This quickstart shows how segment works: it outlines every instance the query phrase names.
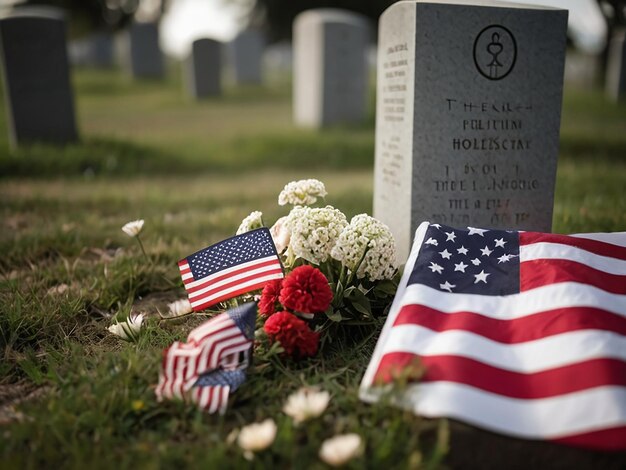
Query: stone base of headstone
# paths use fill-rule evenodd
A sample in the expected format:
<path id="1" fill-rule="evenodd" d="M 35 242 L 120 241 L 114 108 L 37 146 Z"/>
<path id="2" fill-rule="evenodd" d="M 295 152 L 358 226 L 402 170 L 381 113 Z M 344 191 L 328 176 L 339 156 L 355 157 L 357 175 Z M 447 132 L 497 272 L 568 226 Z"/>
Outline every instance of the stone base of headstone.
<path id="1" fill-rule="evenodd" d="M 12 147 L 29 142 L 67 143 L 78 139 L 75 119 L 73 94 L 70 80 L 67 50 L 65 16 L 62 10 L 50 7 L 26 7 L 19 8 L 0 18 L 0 66 L 2 70 L 8 114 L 9 137 Z"/>
<path id="2" fill-rule="evenodd" d="M 614 34 L 609 45 L 609 52 L 607 64 L 606 81 L 606 91 L 608 96 L 611 100 L 616 102 L 622 99 L 626 99 L 626 30 L 622 29 Z"/>
<path id="3" fill-rule="evenodd" d="M 343 10 L 333 9 L 317 9 L 303 12 L 297 16 L 294 22 L 294 118 L 296 125 L 303 127 L 318 128 L 341 123 L 357 123 L 362 121 L 366 115 L 368 75 L 366 54 L 369 35 L 369 24 L 363 16 Z"/>
<path id="4" fill-rule="evenodd" d="M 191 52 L 184 64 L 184 79 L 188 95 L 195 99 L 199 99 L 214 96 L 219 96 L 221 93 L 221 61 L 222 45 L 220 42 L 206 38 L 196 40 L 192 43 Z"/>
<path id="5" fill-rule="evenodd" d="M 374 188 L 374 215 L 389 226 L 396 239 L 400 260 L 406 260 L 417 226 L 423 221 L 452 226 L 551 231 L 555 179 L 558 150 L 567 21 L 568 11 L 485 0 L 474 1 L 432 2 L 403 1 L 394 4 L 382 14 L 379 24 L 379 45 Z"/>

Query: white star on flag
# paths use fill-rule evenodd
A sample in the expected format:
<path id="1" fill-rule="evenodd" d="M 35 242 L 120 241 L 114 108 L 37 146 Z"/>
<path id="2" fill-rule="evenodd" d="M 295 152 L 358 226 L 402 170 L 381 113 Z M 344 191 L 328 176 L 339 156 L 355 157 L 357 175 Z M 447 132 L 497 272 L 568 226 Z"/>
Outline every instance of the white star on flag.
<path id="1" fill-rule="evenodd" d="M 426 244 L 436 246 L 438 246 L 438 241 L 435 239 L 431 237 L 424 243 Z"/>
<path id="2" fill-rule="evenodd" d="M 483 256 L 490 256 L 490 255 L 493 251 L 488 248 L 488 246 L 485 246 L 484 248 L 480 250 Z"/>
<path id="3" fill-rule="evenodd" d="M 502 238 L 498 239 L 495 239 L 495 247 L 500 247 L 504 248 L 504 247 L 507 242 Z"/>
<path id="4" fill-rule="evenodd" d="M 457 249 L 457 253 L 465 255 L 467 255 L 467 254 L 469 250 L 463 246 L 461 248 Z"/>
<path id="5" fill-rule="evenodd" d="M 446 248 L 445 250 L 444 250 L 438 253 L 442 256 L 442 258 L 446 259 L 450 259 L 452 255 Z"/>
<path id="6" fill-rule="evenodd" d="M 452 292 L 452 288 L 456 287 L 456 285 L 450 284 L 447 280 L 444 284 L 440 284 L 440 289 L 445 290 L 449 292 Z"/>
<path id="7" fill-rule="evenodd" d="M 484 237 L 484 233 L 488 231 L 489 230 L 471 227 L 468 227 L 469 232 L 468 235 L 478 235 Z"/>
<path id="8" fill-rule="evenodd" d="M 471 260 L 471 263 L 476 266 L 480 265 L 481 263 L 481 261 L 477 258 L 475 258 Z"/>
<path id="9" fill-rule="evenodd" d="M 487 283 L 487 277 L 491 274 L 489 273 L 485 273 L 482 269 L 480 274 L 474 275 L 475 279 L 474 284 L 481 282 Z"/>
<path id="10" fill-rule="evenodd" d="M 515 255 L 505 254 L 498 258 L 498 264 L 510 261 L 511 259 L 515 257 Z"/>
<path id="11" fill-rule="evenodd" d="M 454 270 L 455 272 L 458 271 L 465 273 L 465 269 L 469 266 L 467 265 L 462 262 L 458 264 L 455 264 L 455 268 Z"/>
<path id="12" fill-rule="evenodd" d="M 448 236 L 447 237 L 446 241 L 450 241 L 454 242 L 456 238 L 456 234 L 452 231 L 453 232 L 446 232 L 444 233 Z"/>
<path id="13" fill-rule="evenodd" d="M 431 266 L 427 267 L 433 272 L 436 272 L 440 274 L 442 273 L 443 269 L 443 267 L 433 262 L 431 262 Z"/>

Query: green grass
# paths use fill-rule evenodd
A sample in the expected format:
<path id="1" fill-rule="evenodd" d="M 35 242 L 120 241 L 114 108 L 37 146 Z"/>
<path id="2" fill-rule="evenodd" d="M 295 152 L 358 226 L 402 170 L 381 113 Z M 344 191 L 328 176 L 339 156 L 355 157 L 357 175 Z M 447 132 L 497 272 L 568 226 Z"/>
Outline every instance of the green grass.
<path id="1" fill-rule="evenodd" d="M 40 145 L 9 151 L 4 117 L 0 118 L 0 322 L 0 456 L 3 468 L 156 467 L 231 468 L 323 468 L 316 455 L 322 440 L 340 432 L 358 432 L 366 442 L 365 454 L 351 464 L 353 468 L 437 468 L 449 457 L 446 421 L 428 421 L 383 405 L 367 406 L 357 399 L 358 385 L 375 343 L 376 331 L 365 332 L 365 336 L 339 340 L 316 358 L 299 363 L 282 360 L 261 347 L 245 385 L 236 393 L 225 417 L 207 416 L 179 403 L 157 403 L 153 395 L 162 349 L 206 318 L 197 316 L 175 321 L 160 321 L 157 310 L 184 294 L 175 262 L 185 255 L 232 234 L 244 216 L 258 208 L 270 222 L 285 213 L 276 203 L 277 194 L 289 180 L 314 177 L 326 182 L 329 203 L 344 210 L 348 216 L 372 210 L 373 114 L 364 126 L 340 128 L 323 133 L 296 129 L 291 124 L 289 90 L 280 87 L 227 89 L 223 98 L 190 104 L 182 94 L 178 78 L 165 83 L 131 83 L 115 72 L 100 74 L 82 70 L 74 76 L 83 142 L 63 148 Z M 626 106 L 606 103 L 598 92 L 571 92 L 565 94 L 561 149 L 555 201 L 554 228 L 557 233 L 626 230 Z M 280 410 L 288 395 L 302 385 L 319 385 L 334 395 L 329 409 L 322 417 L 296 428 Z M 280 427 L 275 444 L 250 464 L 227 438 L 232 429 L 271 416 Z M 131 310 L 148 312 L 147 329 L 136 346 L 122 342 L 105 331 L 113 315 Z M 121 232 L 123 223 L 138 218 L 147 220 L 142 238 L 151 261 L 147 264 L 136 243 Z M 54 292 L 61 284 L 68 287 L 64 293 Z"/>

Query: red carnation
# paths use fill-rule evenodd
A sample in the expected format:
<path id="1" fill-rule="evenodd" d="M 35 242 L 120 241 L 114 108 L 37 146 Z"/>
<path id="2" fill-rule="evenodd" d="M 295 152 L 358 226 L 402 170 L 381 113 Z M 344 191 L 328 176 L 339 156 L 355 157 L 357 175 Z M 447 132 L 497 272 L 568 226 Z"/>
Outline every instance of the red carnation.
<path id="1" fill-rule="evenodd" d="M 276 279 L 270 281 L 264 286 L 258 306 L 260 314 L 266 316 L 272 315 L 276 310 L 276 303 L 278 302 L 283 280 L 281 279 Z"/>
<path id="2" fill-rule="evenodd" d="M 294 269 L 284 280 L 282 289 L 279 298 L 280 303 L 285 307 L 298 312 L 307 313 L 316 313 L 326 311 L 330 304 L 333 298 L 333 294 L 330 288 L 328 281 L 324 275 L 320 270 L 309 265 L 304 265 Z"/>
<path id="3" fill-rule="evenodd" d="M 265 333 L 269 336 L 272 341 L 279 341 L 281 345 L 290 356 L 298 358 L 303 357 L 310 357 L 316 354 L 319 343 L 319 334 L 311 330 L 305 321 L 286 311 L 282 311 L 274 314 L 267 319 L 264 326 Z"/>

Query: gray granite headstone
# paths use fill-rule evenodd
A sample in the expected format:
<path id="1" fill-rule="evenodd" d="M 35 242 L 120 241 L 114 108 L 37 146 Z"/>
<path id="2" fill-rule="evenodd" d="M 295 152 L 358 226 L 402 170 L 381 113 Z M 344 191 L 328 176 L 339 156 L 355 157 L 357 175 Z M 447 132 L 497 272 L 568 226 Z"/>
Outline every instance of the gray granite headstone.
<path id="1" fill-rule="evenodd" d="M 0 19 L 0 60 L 3 77 L 8 115 L 10 142 L 13 147 L 26 142 L 38 142 L 66 143 L 77 139 L 73 94 L 70 82 L 66 37 L 66 26 L 63 11 L 50 7 L 16 9 Z"/>
<path id="2" fill-rule="evenodd" d="M 229 50 L 233 75 L 234 80 L 236 84 L 258 84 L 262 83 L 262 58 L 265 45 L 265 39 L 261 32 L 253 30 L 245 30 L 240 33 L 231 41 Z"/>
<path id="3" fill-rule="evenodd" d="M 215 40 L 204 38 L 193 41 L 190 54 L 184 63 L 185 81 L 186 87 L 189 95 L 196 99 L 212 96 L 217 96 L 221 94 L 221 43 Z"/>
<path id="4" fill-rule="evenodd" d="M 338 123 L 352 123 L 362 121 L 366 114 L 368 74 L 366 58 L 369 34 L 369 24 L 363 15 L 337 9 L 317 9 L 306 11 L 298 15 L 294 22 L 294 118 L 296 124 L 303 127 L 318 128 Z"/>
<path id="5" fill-rule="evenodd" d="M 609 51 L 606 78 L 606 90 L 609 97 L 614 101 L 626 98 L 626 30 L 617 31 L 611 40 L 609 47 Z"/>
<path id="6" fill-rule="evenodd" d="M 141 23 L 137 22 L 129 26 L 127 33 L 127 41 L 128 41 L 126 53 L 127 68 L 133 78 L 146 78 L 159 79 L 164 77 L 164 66 L 163 55 L 159 43 L 159 31 L 157 23 Z"/>
<path id="7" fill-rule="evenodd" d="M 416 228 L 423 220 L 455 226 L 469 226 L 546 231 L 551 231 L 555 179 L 558 151 L 567 19 L 568 11 L 492 1 L 405 1 L 394 4 L 382 14 L 379 25 L 379 41 L 374 194 L 374 216 L 389 225 L 397 241 L 400 255 L 405 260 Z"/>

